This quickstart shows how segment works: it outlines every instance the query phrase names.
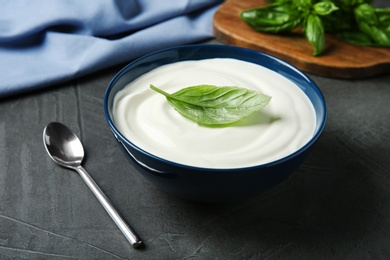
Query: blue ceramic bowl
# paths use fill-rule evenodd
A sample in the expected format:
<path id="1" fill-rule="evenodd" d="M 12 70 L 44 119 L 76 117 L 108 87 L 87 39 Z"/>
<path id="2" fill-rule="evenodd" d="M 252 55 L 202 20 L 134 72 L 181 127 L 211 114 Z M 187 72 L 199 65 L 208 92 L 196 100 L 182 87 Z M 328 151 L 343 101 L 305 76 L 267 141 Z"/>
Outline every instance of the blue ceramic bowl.
<path id="1" fill-rule="evenodd" d="M 324 98 L 320 90 L 312 80 L 299 70 L 286 62 L 264 53 L 244 48 L 221 45 L 194 45 L 176 47 L 158 51 L 135 60 L 122 69 L 112 80 L 109 84 L 104 97 L 104 110 L 109 127 L 128 159 L 145 178 L 166 192 L 188 200 L 204 202 L 226 202 L 240 200 L 265 191 L 283 181 L 297 169 L 307 156 L 310 149 L 320 136 L 325 126 L 327 114 Z M 308 143 L 295 152 L 281 159 L 269 163 L 251 167 L 228 169 L 213 169 L 183 165 L 160 158 L 141 149 L 125 138 L 115 125 L 111 111 L 114 97 L 118 91 L 124 88 L 127 84 L 143 74 L 163 65 L 183 61 L 209 59 L 211 58 L 232 58 L 258 64 L 274 71 L 282 75 L 292 81 L 301 88 L 313 104 L 316 115 L 316 126 L 314 135 Z"/>

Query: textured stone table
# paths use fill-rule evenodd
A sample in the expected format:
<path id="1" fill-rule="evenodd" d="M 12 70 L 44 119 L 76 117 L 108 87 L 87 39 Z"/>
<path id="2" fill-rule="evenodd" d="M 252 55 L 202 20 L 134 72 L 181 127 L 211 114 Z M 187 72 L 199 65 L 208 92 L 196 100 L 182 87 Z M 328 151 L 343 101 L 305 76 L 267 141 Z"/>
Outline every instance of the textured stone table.
<path id="1" fill-rule="evenodd" d="M 239 203 L 224 205 L 201 205 L 177 199 L 157 189 L 141 177 L 127 161 L 114 140 L 105 120 L 103 112 L 103 97 L 107 84 L 121 67 L 117 67 L 65 84 L 42 91 L 4 99 L 0 103 L 0 259 L 230 259 L 390 259 L 390 74 L 364 80 L 350 81 L 311 76 L 323 92 L 328 105 L 329 117 L 326 129 L 307 160 L 287 181 L 262 195 Z M 124 218 L 135 229 L 146 245 L 145 249 L 133 250 L 77 173 L 55 165 L 45 152 L 42 141 L 42 129 L 51 121 L 60 121 L 72 128 L 82 138 L 87 156 L 83 164 Z"/>

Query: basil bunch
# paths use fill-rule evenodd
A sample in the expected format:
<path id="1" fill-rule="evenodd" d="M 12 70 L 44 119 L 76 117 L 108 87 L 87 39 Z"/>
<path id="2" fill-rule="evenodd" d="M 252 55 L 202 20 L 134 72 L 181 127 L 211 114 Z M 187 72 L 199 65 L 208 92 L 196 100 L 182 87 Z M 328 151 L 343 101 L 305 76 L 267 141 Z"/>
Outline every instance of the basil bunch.
<path id="1" fill-rule="evenodd" d="M 339 0 L 334 2 L 330 0 L 271 0 L 269 6 L 242 11 L 239 17 L 255 30 L 268 33 L 278 33 L 289 32 L 301 25 L 306 38 L 314 48 L 313 56 L 321 55 L 325 48 L 325 33 L 331 33 L 335 35 L 340 39 L 356 45 L 382 47 L 390 47 L 390 8 L 374 8 L 371 4 L 372 0 Z"/>
<path id="2" fill-rule="evenodd" d="M 201 125 L 216 126 L 222 126 L 234 123 L 255 113 L 264 108 L 269 102 L 271 97 L 252 90 L 231 86 L 198 85 L 184 88 L 172 94 L 170 94 L 150 84 L 150 88 L 159 93 L 165 96 L 169 104 L 178 112 L 183 116 Z"/>

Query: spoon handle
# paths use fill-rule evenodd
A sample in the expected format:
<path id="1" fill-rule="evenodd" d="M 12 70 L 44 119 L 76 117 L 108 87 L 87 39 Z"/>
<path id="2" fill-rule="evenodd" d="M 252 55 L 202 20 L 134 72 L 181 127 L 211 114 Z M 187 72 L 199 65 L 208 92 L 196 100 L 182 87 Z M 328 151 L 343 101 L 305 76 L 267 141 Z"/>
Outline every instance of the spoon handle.
<path id="1" fill-rule="evenodd" d="M 115 209 L 111 204 L 109 200 L 87 172 L 82 166 L 77 166 L 76 170 L 82 178 L 87 185 L 91 190 L 102 205 L 106 211 L 118 227 L 126 238 L 134 248 L 138 247 L 143 243 L 140 239 L 130 227 L 126 223 Z"/>

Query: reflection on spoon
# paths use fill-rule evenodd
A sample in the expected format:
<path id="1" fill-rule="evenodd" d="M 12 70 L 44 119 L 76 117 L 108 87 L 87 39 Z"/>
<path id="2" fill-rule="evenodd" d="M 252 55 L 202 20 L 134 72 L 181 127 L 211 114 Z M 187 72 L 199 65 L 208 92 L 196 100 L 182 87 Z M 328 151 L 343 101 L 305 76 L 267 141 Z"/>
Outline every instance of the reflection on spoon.
<path id="1" fill-rule="evenodd" d="M 143 244 L 140 239 L 121 217 L 111 204 L 108 199 L 93 180 L 87 172 L 81 165 L 84 155 L 84 150 L 81 142 L 79 139 L 69 128 L 62 124 L 57 122 L 52 122 L 46 126 L 43 132 L 43 140 L 46 150 L 53 161 L 60 165 L 77 171 L 102 205 L 106 211 L 134 248 L 138 247 Z"/>

